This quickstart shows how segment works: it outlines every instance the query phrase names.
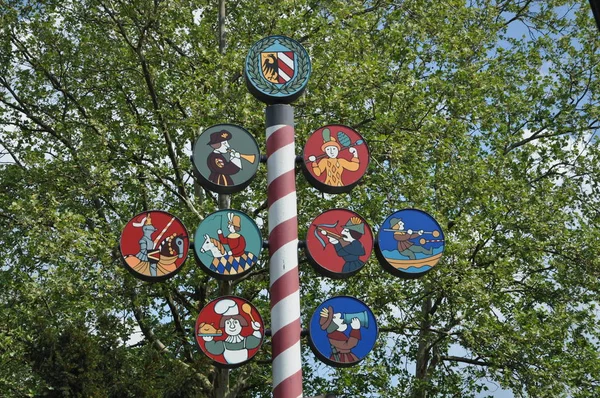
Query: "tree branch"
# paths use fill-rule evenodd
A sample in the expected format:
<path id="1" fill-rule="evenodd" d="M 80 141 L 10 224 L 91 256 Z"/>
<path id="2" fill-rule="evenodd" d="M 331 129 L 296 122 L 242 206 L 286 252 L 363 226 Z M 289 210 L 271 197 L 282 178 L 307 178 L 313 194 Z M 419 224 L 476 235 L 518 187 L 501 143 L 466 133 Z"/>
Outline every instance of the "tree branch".
<path id="1" fill-rule="evenodd" d="M 162 113 L 161 107 L 157 92 L 149 65 L 143 52 L 143 48 L 147 31 L 152 25 L 153 20 L 149 20 L 144 26 L 135 46 L 125 29 L 124 25 L 106 5 L 101 4 L 105 11 L 117 26 L 119 33 L 135 54 L 142 69 L 142 73 L 152 104 L 153 109 L 158 121 L 160 130 L 163 136 L 167 150 L 168 155 L 175 175 L 177 188 L 179 196 L 187 206 L 197 214 L 187 194 L 179 161 L 174 149 L 174 143 L 172 140 Z M 154 12 L 156 12 L 156 3 Z"/>
<path id="2" fill-rule="evenodd" d="M 473 365 L 488 367 L 501 368 L 513 369 L 515 367 L 508 364 L 499 364 L 492 362 L 475 359 L 461 357 L 455 356 L 442 356 L 439 358 L 443 361 L 447 361 L 465 363 Z"/>
<path id="3" fill-rule="evenodd" d="M 187 369 L 191 369 L 190 365 L 178 359 L 160 340 L 154 333 L 152 329 L 147 325 L 141 307 L 135 304 L 136 295 L 134 292 L 131 302 L 133 309 L 134 316 L 144 336 L 152 345 L 157 351 L 167 355 L 179 364 Z M 204 375 L 194 371 L 194 374 L 200 383 L 202 389 L 207 392 L 212 391 L 212 385 L 209 379 Z"/>

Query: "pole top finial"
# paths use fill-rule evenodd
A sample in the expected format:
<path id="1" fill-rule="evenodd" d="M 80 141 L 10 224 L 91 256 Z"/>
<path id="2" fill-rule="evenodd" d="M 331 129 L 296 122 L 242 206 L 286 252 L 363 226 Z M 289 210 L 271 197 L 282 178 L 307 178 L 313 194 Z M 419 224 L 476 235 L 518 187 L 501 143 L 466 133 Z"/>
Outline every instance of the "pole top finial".
<path id="1" fill-rule="evenodd" d="M 311 72 L 311 64 L 309 55 L 302 45 L 296 41 L 284 36 L 277 35 L 264 38 L 254 44 L 250 49 L 245 61 L 245 78 L 248 89 L 257 99 L 268 104 L 290 104 L 302 95 L 307 85 Z"/>

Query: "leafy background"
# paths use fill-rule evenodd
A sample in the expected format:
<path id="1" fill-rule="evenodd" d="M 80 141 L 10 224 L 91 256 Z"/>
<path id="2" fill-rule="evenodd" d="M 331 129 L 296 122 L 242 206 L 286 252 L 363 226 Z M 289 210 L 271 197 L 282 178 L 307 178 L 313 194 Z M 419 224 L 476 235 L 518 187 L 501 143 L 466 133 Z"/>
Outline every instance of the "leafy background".
<path id="1" fill-rule="evenodd" d="M 146 209 L 161 209 L 177 215 L 191 231 L 208 214 L 225 204 L 266 221 L 266 171 L 263 166 L 248 189 L 230 197 L 218 197 L 195 184 L 189 156 L 198 133 L 216 123 L 237 123 L 254 133 L 264 151 L 264 106 L 248 93 L 241 70 L 250 45 L 266 36 L 280 33 L 301 42 L 311 56 L 313 71 L 306 94 L 294 103 L 298 154 L 311 131 L 331 122 L 349 125 L 360 131 L 369 144 L 373 160 L 363 182 L 348 194 L 325 196 L 309 186 L 300 174 L 297 179 L 300 237 L 313 217 L 332 207 L 355 210 L 375 226 L 396 210 L 413 206 L 434 215 L 447 235 L 446 253 L 436 270 L 419 280 L 402 281 L 384 272 L 373 258 L 359 274 L 344 282 L 317 277 L 300 251 L 303 325 L 319 302 L 338 293 L 352 295 L 371 305 L 382 329 L 376 349 L 357 367 L 338 371 L 320 364 L 303 343 L 305 396 L 331 391 L 343 396 L 483 397 L 494 384 L 520 397 L 593 397 L 599 394 L 598 309 L 600 186 L 597 131 L 599 122 L 598 35 L 587 2 L 557 0 L 535 1 L 301 0 L 240 2 L 120 0 L 4 0 L 0 6 L 0 168 L 0 390 L 4 396 L 142 396 L 253 397 L 271 395 L 270 343 L 266 342 L 253 363 L 230 372 L 215 369 L 193 344 L 193 326 L 200 307 L 225 291 L 253 300 L 269 326 L 268 267 L 265 263 L 242 281 L 223 285 L 203 274 L 190 257 L 180 275 L 162 284 L 136 281 L 121 265 L 117 239 L 128 218 Z M 135 344 L 129 338 L 138 330 L 144 337 Z"/>

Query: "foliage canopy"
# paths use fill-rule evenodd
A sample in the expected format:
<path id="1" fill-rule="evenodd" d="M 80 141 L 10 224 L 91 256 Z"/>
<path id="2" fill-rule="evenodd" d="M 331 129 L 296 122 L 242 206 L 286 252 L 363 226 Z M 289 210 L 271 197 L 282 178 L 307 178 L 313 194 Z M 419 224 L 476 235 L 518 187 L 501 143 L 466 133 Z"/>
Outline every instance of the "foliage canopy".
<path id="1" fill-rule="evenodd" d="M 270 346 L 267 342 L 254 362 L 232 372 L 228 385 L 195 345 L 192 332 L 199 309 L 223 288 L 195 265 L 191 256 L 182 272 L 166 283 L 150 284 L 133 279 L 121 266 L 118 244 L 121 229 L 131 216 L 147 209 L 161 209 L 177 215 L 192 233 L 202 217 L 218 208 L 218 197 L 195 186 L 188 154 L 200 131 L 216 123 L 236 123 L 253 132 L 264 150 L 264 107 L 246 91 L 241 68 L 250 45 L 268 34 L 284 34 L 301 42 L 312 56 L 313 72 L 306 94 L 295 103 L 298 149 L 311 131 L 331 122 L 356 127 L 369 143 L 373 161 L 366 177 L 350 194 L 326 196 L 309 187 L 301 176 L 297 176 L 300 237 L 317 214 L 333 207 L 352 208 L 376 226 L 394 211 L 411 206 L 429 212 L 441 223 L 448 238 L 445 259 L 421 280 L 403 281 L 384 273 L 374 259 L 356 276 L 344 282 L 317 277 L 300 252 L 302 309 L 305 319 L 323 299 L 339 293 L 353 295 L 371 305 L 383 329 L 376 349 L 359 367 L 336 371 L 317 363 L 305 344 L 304 395 L 333 391 L 346 396 L 474 396 L 496 385 L 519 396 L 599 396 L 600 380 L 598 297 L 600 290 L 600 184 L 598 128 L 600 121 L 599 36 L 586 3 L 566 0 L 470 1 L 306 0 L 230 2 L 224 19 L 219 20 L 217 2 L 142 0 L 25 1 L 5 0 L 0 7 L 0 147 L 3 155 L 0 176 L 0 389 L 5 395 L 124 396 L 226 396 L 270 396 Z M 236 294 L 253 300 L 268 321 L 268 268 L 266 264 L 230 289 Z M 231 197 L 231 207 L 266 220 L 264 166 L 248 189 Z M 145 335 L 139 345 L 127 343 L 136 327 Z M 225 24 L 227 48 L 220 48 L 217 32 Z"/>

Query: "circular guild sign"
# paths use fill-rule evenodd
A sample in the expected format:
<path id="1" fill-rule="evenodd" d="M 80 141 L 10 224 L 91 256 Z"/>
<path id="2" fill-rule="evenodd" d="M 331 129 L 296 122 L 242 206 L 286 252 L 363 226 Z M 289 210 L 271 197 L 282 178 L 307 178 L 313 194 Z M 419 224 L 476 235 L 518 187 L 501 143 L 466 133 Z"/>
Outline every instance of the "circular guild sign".
<path id="1" fill-rule="evenodd" d="M 348 192 L 357 184 L 366 171 L 370 160 L 369 150 L 366 143 L 359 133 L 347 126 L 333 124 L 322 127 L 313 132 L 304 146 L 303 155 L 303 171 L 308 181 L 319 190 L 328 193 L 337 193 Z"/>
<path id="2" fill-rule="evenodd" d="M 347 296 L 338 296 L 327 300 L 317 307 L 311 318 L 309 328 L 309 343 L 315 355 L 323 362 L 334 367 L 347 367 L 352 366 L 363 360 L 374 347 L 378 334 L 378 329 L 376 319 L 368 306 L 358 299 Z"/>
<path id="3" fill-rule="evenodd" d="M 217 279 L 226 280 L 236 279 L 248 272 L 258 262 L 262 246 L 262 238 L 259 229 L 254 221 L 244 213 L 230 209 L 215 212 L 207 216 L 199 225 L 194 235 L 194 254 L 197 262 L 203 270 Z"/>
<path id="4" fill-rule="evenodd" d="M 186 259 L 189 246 L 189 240 L 187 230 L 179 219 L 164 211 L 147 211 L 134 216 L 126 225 L 122 232 L 120 240 L 120 249 L 126 269 L 140 279 L 151 282 L 162 281 L 174 276 L 180 269 Z"/>
<path id="5" fill-rule="evenodd" d="M 195 334 L 197 343 L 204 353 L 221 367 L 231 368 L 240 366 L 252 359 L 260 348 L 264 335 L 264 323 L 257 309 L 249 302 L 242 298 L 231 296 L 225 296 L 214 300 L 207 304 L 200 312 L 195 325 Z"/>
<path id="6" fill-rule="evenodd" d="M 318 272 L 326 276 L 337 279 L 349 277 L 360 271 L 370 256 L 373 248 L 373 237 L 370 227 L 362 217 L 351 211 L 343 209 L 334 209 L 323 213 L 313 220 L 307 231 L 306 242 L 307 257 Z"/>
<path id="7" fill-rule="evenodd" d="M 380 262 L 385 269 L 395 275 L 409 279 L 418 278 L 432 269 L 439 261 L 443 253 L 445 245 L 444 235 L 440 226 L 435 219 L 423 211 L 415 209 L 405 209 L 396 212 L 388 217 L 381 226 L 377 238 L 378 244 L 376 254 Z"/>
<path id="8" fill-rule="evenodd" d="M 268 104 L 289 104 L 298 98 L 304 91 L 311 73 L 311 63 L 307 51 L 296 41 L 284 36 L 277 35 L 264 38 L 253 45 L 249 51 L 245 63 L 245 78 L 248 89 L 257 99 Z"/>
<path id="9" fill-rule="evenodd" d="M 230 124 L 219 124 L 211 127 L 204 131 L 197 139 L 195 143 L 192 158 L 195 173 L 202 185 L 212 191 L 224 194 L 239 192 L 249 185 L 256 173 L 260 162 L 260 153 L 258 145 L 252 135 L 242 127 Z"/>

